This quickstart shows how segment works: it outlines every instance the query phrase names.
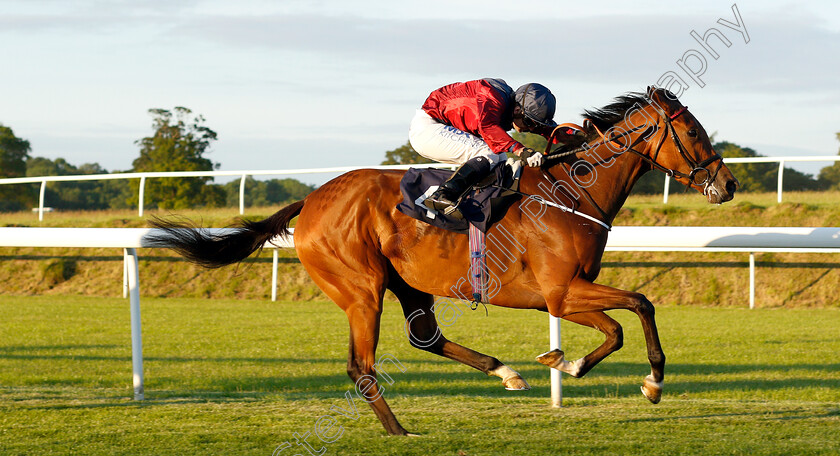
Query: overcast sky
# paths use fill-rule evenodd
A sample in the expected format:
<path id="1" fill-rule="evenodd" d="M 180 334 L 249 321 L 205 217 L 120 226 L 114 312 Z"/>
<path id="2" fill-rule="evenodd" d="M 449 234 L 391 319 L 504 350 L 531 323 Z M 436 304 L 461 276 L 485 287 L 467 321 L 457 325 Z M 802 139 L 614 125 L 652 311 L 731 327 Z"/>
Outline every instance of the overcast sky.
<path id="1" fill-rule="evenodd" d="M 739 23 L 730 1 L 678 2 L 638 1 L 565 2 L 561 1 L 380 1 L 46 0 L 0 0 L 0 48 L 4 65 L 0 74 L 0 122 L 31 142 L 33 156 L 62 157 L 75 165 L 95 161 L 109 170 L 128 170 L 139 153 L 135 141 L 152 133 L 149 109 L 185 106 L 202 115 L 219 136 L 208 156 L 225 170 L 270 169 L 379 164 L 387 151 L 406 143 L 409 120 L 431 90 L 451 82 L 499 76 L 514 87 L 540 81 L 558 96 L 557 122 L 579 122 L 581 109 L 602 106 L 623 92 L 643 90 L 671 70 L 689 85 L 680 98 L 711 133 L 766 155 L 836 155 L 840 146 L 834 134 L 840 130 L 840 1 L 737 1 L 742 32 L 717 22 Z M 707 61 L 701 87 L 676 62 L 693 49 Z M 702 36 L 710 28 L 718 29 L 732 45 L 710 35 L 708 44 L 719 56 L 716 60 L 689 34 L 693 30 Z M 703 62 L 690 56 L 685 63 L 696 70 Z M 828 163 L 797 168 L 813 172 Z M 301 179 L 321 184 L 321 176 Z"/>

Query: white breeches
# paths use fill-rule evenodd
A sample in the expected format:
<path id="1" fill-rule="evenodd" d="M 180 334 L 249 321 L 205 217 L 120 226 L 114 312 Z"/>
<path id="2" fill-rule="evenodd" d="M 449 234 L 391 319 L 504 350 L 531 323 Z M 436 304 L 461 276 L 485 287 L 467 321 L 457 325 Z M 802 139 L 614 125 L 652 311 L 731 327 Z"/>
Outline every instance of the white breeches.
<path id="1" fill-rule="evenodd" d="M 494 165 L 507 159 L 506 153 L 496 154 L 490 148 L 481 138 L 440 122 L 430 116 L 422 109 L 418 109 L 410 124 L 409 133 L 409 142 L 416 152 L 424 157 L 438 162 L 462 165 L 467 160 L 480 156 L 485 156 Z"/>

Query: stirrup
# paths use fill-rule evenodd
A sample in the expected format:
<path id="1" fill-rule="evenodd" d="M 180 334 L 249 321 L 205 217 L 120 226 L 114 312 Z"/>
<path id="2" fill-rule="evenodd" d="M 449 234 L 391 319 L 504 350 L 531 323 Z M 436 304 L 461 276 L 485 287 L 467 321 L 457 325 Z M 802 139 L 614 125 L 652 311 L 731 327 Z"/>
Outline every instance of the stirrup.
<path id="1" fill-rule="evenodd" d="M 425 199 L 423 203 L 426 207 L 433 210 L 456 219 L 462 219 L 463 215 L 458 208 L 458 201 L 454 202 L 442 196 L 439 199 L 435 198 L 433 193 L 433 195 Z"/>
<path id="2" fill-rule="evenodd" d="M 458 219 L 459 220 L 465 218 L 459 209 L 458 210 L 457 204 L 447 206 L 443 211 L 443 214 L 450 217 L 454 219 Z"/>

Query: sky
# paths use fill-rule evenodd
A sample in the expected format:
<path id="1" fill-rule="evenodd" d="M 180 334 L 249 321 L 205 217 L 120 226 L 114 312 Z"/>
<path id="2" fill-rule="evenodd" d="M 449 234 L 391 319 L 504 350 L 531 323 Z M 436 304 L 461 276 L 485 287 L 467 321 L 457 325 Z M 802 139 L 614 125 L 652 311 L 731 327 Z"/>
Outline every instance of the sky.
<path id="1" fill-rule="evenodd" d="M 430 0 L 408 1 L 110 0 L 0 0 L 0 122 L 31 143 L 31 155 L 65 159 L 75 165 L 96 162 L 110 171 L 130 169 L 140 150 L 134 142 L 152 133 L 150 109 L 183 106 L 202 116 L 219 136 L 207 156 L 225 170 L 266 170 L 380 164 L 386 151 L 406 144 L 409 121 L 431 91 L 452 82 L 489 77 L 502 77 L 513 87 L 537 81 L 549 87 L 558 99 L 555 121 L 580 123 L 582 109 L 603 106 L 624 92 L 643 90 L 671 70 L 688 86 L 679 98 L 716 139 L 733 142 L 769 156 L 837 155 L 840 126 L 840 1 L 791 2 L 777 0 L 674 2 L 644 0 L 584 2 L 521 0 L 515 2 Z M 690 35 L 693 30 L 702 37 L 713 27 L 730 43 L 708 34 L 708 44 L 716 58 Z M 300 180 L 321 185 L 331 175 L 300 176 Z M 791 166 L 813 174 L 829 163 Z"/>

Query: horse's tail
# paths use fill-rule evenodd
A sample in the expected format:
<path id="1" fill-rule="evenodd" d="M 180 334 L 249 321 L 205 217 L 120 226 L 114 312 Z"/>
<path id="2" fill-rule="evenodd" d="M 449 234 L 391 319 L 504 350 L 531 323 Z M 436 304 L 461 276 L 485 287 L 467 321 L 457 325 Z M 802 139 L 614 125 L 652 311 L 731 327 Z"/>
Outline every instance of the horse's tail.
<path id="1" fill-rule="evenodd" d="M 260 250 L 264 244 L 276 235 L 290 235 L 289 222 L 300 213 L 305 201 L 301 200 L 287 206 L 264 220 L 256 221 L 239 220 L 232 230 L 223 234 L 212 234 L 186 219 L 167 220 L 154 217 L 149 220 L 150 226 L 164 230 L 162 234 L 147 235 L 142 241 L 150 247 L 160 247 L 171 248 L 192 262 L 207 268 L 216 268 L 242 261 L 256 251 Z"/>

